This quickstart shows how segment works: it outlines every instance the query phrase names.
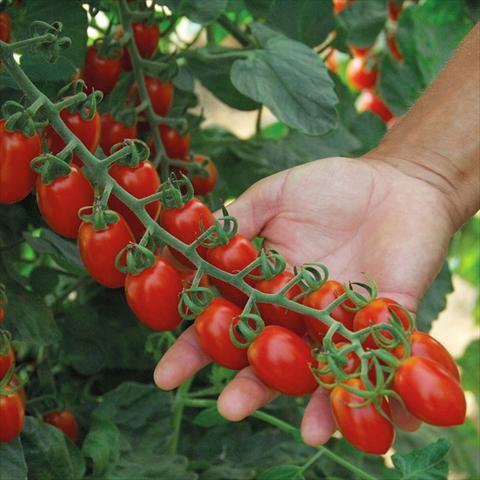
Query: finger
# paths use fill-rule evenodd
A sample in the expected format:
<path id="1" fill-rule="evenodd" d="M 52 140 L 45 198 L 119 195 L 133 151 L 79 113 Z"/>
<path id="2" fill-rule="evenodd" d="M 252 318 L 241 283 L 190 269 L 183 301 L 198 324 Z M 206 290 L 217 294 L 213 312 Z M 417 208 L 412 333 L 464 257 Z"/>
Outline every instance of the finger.
<path id="1" fill-rule="evenodd" d="M 218 410 L 222 416 L 231 421 L 241 421 L 255 411 L 273 400 L 279 394 L 268 387 L 258 379 L 251 367 L 247 367 L 238 373 L 234 379 L 228 384 L 219 397 L 217 403 Z"/>
<path id="2" fill-rule="evenodd" d="M 193 325 L 181 334 L 175 343 L 165 354 L 161 359 L 155 368 L 154 377 L 155 384 L 161 389 L 166 390 L 171 390 L 179 386 L 211 361 L 199 344 Z"/>
<path id="3" fill-rule="evenodd" d="M 329 394 L 320 386 L 312 395 L 306 408 L 304 414 L 301 424 L 301 434 L 304 441 L 307 445 L 316 446 L 325 444 L 336 430 L 336 425 L 331 411 Z"/>
<path id="4" fill-rule="evenodd" d="M 392 418 L 395 424 L 399 425 L 399 428 L 407 432 L 413 432 L 417 430 L 421 425 L 422 421 L 417 418 L 410 413 L 396 398 L 392 397 L 389 400 L 391 410 Z"/>

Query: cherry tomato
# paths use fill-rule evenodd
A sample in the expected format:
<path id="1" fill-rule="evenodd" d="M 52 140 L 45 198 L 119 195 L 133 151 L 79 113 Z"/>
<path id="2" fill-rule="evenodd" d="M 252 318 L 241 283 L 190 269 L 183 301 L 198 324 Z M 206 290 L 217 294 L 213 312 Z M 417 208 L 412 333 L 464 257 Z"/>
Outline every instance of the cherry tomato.
<path id="1" fill-rule="evenodd" d="M 316 290 L 307 295 L 303 299 L 303 305 L 319 310 L 325 309 L 341 295 L 346 292 L 342 284 L 333 280 L 329 280 Z M 321 344 L 327 332 L 329 327 L 315 317 L 306 315 L 304 318 L 307 329 L 312 339 Z M 341 323 L 351 331 L 353 327 L 353 320 L 355 313 L 344 308 L 345 305 L 353 307 L 352 303 L 347 301 L 337 307 L 329 314 L 333 319 Z M 333 334 L 333 341 L 338 342 L 347 340 L 339 333 Z"/>
<path id="2" fill-rule="evenodd" d="M 215 186 L 217 181 L 218 173 L 217 169 L 215 165 L 211 159 L 200 155 L 195 155 L 194 160 L 195 162 L 203 165 L 207 172 L 209 176 L 205 177 L 198 175 L 192 176 L 192 178 L 190 179 L 196 195 L 206 195 L 212 191 Z M 204 163 L 206 159 L 206 163 Z"/>
<path id="3" fill-rule="evenodd" d="M 349 44 L 349 48 L 353 56 L 363 58 L 367 57 L 370 52 L 371 48 L 372 47 L 364 47 L 366 48 L 359 47 L 355 47 Z"/>
<path id="4" fill-rule="evenodd" d="M 135 239 L 127 223 L 121 215 L 115 223 L 107 225 L 105 229 L 96 231 L 92 223 L 88 222 L 82 222 L 80 226 L 78 235 L 79 239 L 79 249 L 82 260 L 90 274 L 97 282 L 106 287 L 111 288 L 118 288 L 124 285 L 126 274 L 118 270 L 115 265 L 115 260 L 120 251 L 131 242 L 135 242 Z"/>
<path id="5" fill-rule="evenodd" d="M 388 6 L 388 15 L 390 20 L 394 22 L 398 21 L 399 16 L 402 8 L 401 1 L 395 0 L 390 0 Z"/>
<path id="6" fill-rule="evenodd" d="M 77 238 L 79 228 L 81 221 L 78 215 L 78 211 L 83 207 L 92 205 L 94 196 L 92 188 L 85 176 L 77 165 L 71 163 L 69 175 L 58 177 L 49 184 L 44 184 L 39 176 L 36 183 L 37 195 L 37 200 L 40 211 L 44 219 L 47 223 L 55 232 L 68 238 Z"/>
<path id="7" fill-rule="evenodd" d="M 409 327 L 409 317 L 396 305 L 399 303 L 387 298 L 376 298 L 356 313 L 353 322 L 354 332 L 373 325 L 386 324 L 392 324 L 392 312 L 394 312 L 399 318 L 405 330 L 407 331 Z M 363 344 L 366 348 L 377 349 L 378 345 L 372 335 L 370 335 L 364 340 Z M 387 338 L 393 338 L 391 333 L 385 330 L 380 330 L 380 333 Z"/>
<path id="8" fill-rule="evenodd" d="M 5 312 L 4 308 L 0 306 L 0 323 L 1 325 L 4 321 L 5 316 Z"/>
<path id="9" fill-rule="evenodd" d="M 403 56 L 399 49 L 398 50 L 398 46 L 395 35 L 391 32 L 390 31 L 387 35 L 387 43 L 391 54 L 394 59 L 400 62 L 403 61 Z"/>
<path id="10" fill-rule="evenodd" d="M 214 218 L 212 213 L 206 205 L 196 198 L 191 198 L 182 208 L 176 208 L 162 209 L 159 218 L 159 224 L 168 232 L 186 244 L 191 244 L 202 234 L 201 224 L 205 231 L 214 224 Z M 177 260 L 187 266 L 192 267 L 193 265 L 187 258 L 178 251 L 169 247 L 170 251 Z M 207 248 L 199 245 L 197 251 L 201 257 L 205 257 Z"/>
<path id="11" fill-rule="evenodd" d="M 388 122 L 393 116 L 392 112 L 388 108 L 385 104 L 380 97 L 370 90 L 364 90 L 360 95 L 357 102 L 357 108 L 359 112 L 369 111 L 376 114 L 386 122 Z"/>
<path id="12" fill-rule="evenodd" d="M 101 135 L 100 144 L 103 150 L 106 155 L 110 154 L 111 149 L 114 145 L 122 142 L 126 139 L 133 139 L 137 138 L 137 129 L 136 125 L 128 126 L 113 119 L 112 114 L 108 112 L 101 116 Z"/>
<path id="13" fill-rule="evenodd" d="M 4 42 L 9 43 L 11 39 L 11 25 L 12 23 L 10 15 L 6 12 L 5 11 L 0 13 L 0 40 Z"/>
<path id="14" fill-rule="evenodd" d="M 101 57 L 95 46 L 90 46 L 87 50 L 87 52 L 83 69 L 82 77 L 85 82 L 88 89 L 96 90 L 100 90 L 106 95 L 112 91 L 120 75 L 122 67 L 122 61 L 120 56 L 117 58 Z"/>
<path id="15" fill-rule="evenodd" d="M 138 198 L 144 198 L 157 192 L 160 186 L 160 179 L 156 170 L 152 163 L 147 160 L 142 162 L 136 167 L 132 167 L 115 164 L 109 169 L 110 176 L 122 187 L 132 195 Z M 128 207 L 116 197 L 112 195 L 108 202 L 109 207 L 123 216 L 130 227 L 137 241 L 140 240 L 146 229 L 144 225 Z M 160 201 L 155 201 L 148 204 L 146 207 L 147 212 L 153 220 L 157 219 L 160 212 Z"/>
<path id="16" fill-rule="evenodd" d="M 368 68 L 366 59 L 359 57 L 355 57 L 347 64 L 346 77 L 348 82 L 353 89 L 357 90 L 361 90 L 374 87 L 376 83 L 378 75 L 378 70 L 375 68 Z"/>
<path id="17" fill-rule="evenodd" d="M 216 267 L 230 273 L 238 273 L 257 258 L 257 251 L 251 242 L 241 235 L 237 234 L 226 244 L 207 249 L 206 260 Z M 211 276 L 211 282 L 220 292 L 225 298 L 242 307 L 247 302 L 248 298 L 245 294 L 235 287 Z M 252 286 L 255 281 L 245 276 L 245 281 Z M 252 274 L 256 274 L 257 269 L 253 269 Z"/>
<path id="18" fill-rule="evenodd" d="M 0 382 L 4 379 L 11 366 L 15 364 L 15 357 L 14 352 L 11 346 L 12 345 L 8 345 L 8 350 L 3 354 L 0 353 Z"/>
<path id="19" fill-rule="evenodd" d="M 423 357 L 409 357 L 399 367 L 393 379 L 393 389 L 403 400 L 407 408 L 414 416 L 427 423 L 438 426 L 451 426 L 464 424 L 466 410 L 466 402 L 464 393 L 459 382 L 436 361 Z"/>
<path id="20" fill-rule="evenodd" d="M 152 57 L 157 48 L 160 36 L 158 24 L 154 23 L 150 25 L 139 22 L 135 22 L 131 24 L 134 38 L 138 50 L 141 57 L 146 58 Z M 130 56 L 126 47 L 124 48 L 123 67 L 126 70 L 131 70 L 132 68 Z"/>
<path id="21" fill-rule="evenodd" d="M 189 151 L 191 140 L 191 134 L 181 135 L 178 132 L 178 131 L 164 124 L 160 124 L 159 127 L 161 138 L 165 151 L 168 157 L 172 159 L 185 159 Z"/>
<path id="22" fill-rule="evenodd" d="M 181 279 L 182 283 L 184 289 L 190 288 L 192 285 L 196 274 L 196 270 L 177 270 L 178 273 Z M 200 278 L 199 286 L 206 288 L 210 287 L 210 283 L 207 275 L 205 274 Z"/>
<path id="23" fill-rule="evenodd" d="M 196 319 L 194 324 L 196 333 L 200 344 L 202 348 L 215 362 L 224 367 L 236 370 L 246 367 L 248 365 L 247 352 L 246 348 L 239 348 L 233 344 L 230 338 L 230 325 L 235 326 L 239 320 L 237 317 L 243 312 L 240 308 L 234 304 L 222 298 L 215 298 L 212 302 Z M 241 336 L 235 331 L 236 338 L 242 342 Z"/>
<path id="24" fill-rule="evenodd" d="M 332 49 L 331 52 L 326 59 L 326 65 L 329 70 L 334 73 L 338 73 L 339 71 L 340 65 L 339 58 L 339 54 L 338 50 Z"/>
<path id="25" fill-rule="evenodd" d="M 24 199 L 32 190 L 35 183 L 36 175 L 30 164 L 33 159 L 41 154 L 41 142 L 40 137 L 36 132 L 31 138 L 18 131 L 8 132 L 5 127 L 5 121 L 0 121 L 0 204 L 10 204 L 18 202 Z"/>
<path id="26" fill-rule="evenodd" d="M 261 302 L 257 304 L 261 317 L 267 325 L 280 325 L 296 333 L 301 336 L 305 335 L 306 329 L 302 314 L 277 305 Z M 254 285 L 256 289 L 264 293 L 271 294 L 277 293 L 291 281 L 294 276 L 292 272 L 285 271 L 272 278 L 257 281 Z M 297 283 L 284 294 L 284 298 L 291 300 L 303 291 Z"/>
<path id="27" fill-rule="evenodd" d="M 101 120 L 97 111 L 91 120 L 84 120 L 78 112 L 71 112 L 66 108 L 59 113 L 62 119 L 71 131 L 85 146 L 90 152 L 94 153 L 100 141 L 101 125 Z M 50 151 L 54 154 L 59 153 L 65 147 L 65 143 L 62 138 L 58 135 L 51 125 L 48 125 L 45 130 L 47 141 Z M 81 166 L 84 164 L 78 156 L 74 154 L 73 162 Z"/>
<path id="28" fill-rule="evenodd" d="M 247 354 L 249 362 L 259 379 L 273 389 L 287 395 L 300 396 L 308 394 L 314 391 L 318 385 L 308 365 L 315 367 L 316 363 L 312 355 L 310 347 L 302 338 L 284 327 L 271 325 L 266 327 L 254 340 L 248 348 Z"/>
<path id="29" fill-rule="evenodd" d="M 125 291 L 128 304 L 139 320 L 152 329 L 162 331 L 172 330 L 178 327 L 182 320 L 177 307 L 180 295 L 182 291 L 182 284 L 180 276 L 173 266 L 166 260 L 160 257 L 157 257 L 155 264 L 151 267 L 136 275 L 128 274 L 125 281 Z"/>
<path id="30" fill-rule="evenodd" d="M 0 442 L 9 442 L 17 437 L 22 431 L 24 423 L 25 411 L 20 394 L 17 391 L 6 395 L 0 395 Z M 5 390 L 10 390 L 10 387 L 4 387 Z"/>
<path id="31" fill-rule="evenodd" d="M 384 454 L 389 450 L 393 443 L 395 435 L 393 424 L 382 415 L 373 403 L 360 407 L 349 406 L 353 404 L 363 403 L 365 399 L 349 391 L 339 384 L 333 390 L 330 397 L 331 401 L 332 410 L 338 427 L 343 436 L 356 448 L 368 454 L 380 455 Z M 349 379 L 344 383 L 349 386 L 361 390 L 365 390 L 365 387 L 360 379 Z M 390 410 L 389 405 L 386 399 L 382 399 L 381 404 L 382 410 L 390 417 Z"/>
<path id="32" fill-rule="evenodd" d="M 11 378 L 10 383 L 9 381 L 8 386 L 12 389 L 14 389 L 20 385 L 20 381 L 16 375 L 14 373 Z M 15 391 L 17 392 L 20 397 L 21 400 L 24 408 L 25 408 L 26 402 L 26 396 L 25 389 L 22 387 Z"/>
<path id="33" fill-rule="evenodd" d="M 345 358 L 346 364 L 341 366 L 341 369 L 347 374 L 352 374 L 357 370 L 360 365 L 360 360 L 358 356 L 355 352 L 352 351 L 347 353 Z M 336 379 L 334 374 L 331 372 L 319 375 L 319 379 L 325 383 L 332 385 L 336 384 Z M 328 366 L 328 362 L 318 362 L 318 369 L 321 370 Z M 347 342 L 339 342 L 334 345 L 339 349 L 347 345 Z"/>
<path id="34" fill-rule="evenodd" d="M 79 430 L 78 424 L 74 415 L 71 410 L 67 409 L 68 410 L 51 412 L 44 416 L 44 421 L 50 424 L 63 431 L 64 434 L 70 438 L 73 442 L 77 442 L 78 438 Z"/>
<path id="35" fill-rule="evenodd" d="M 336 14 L 340 13 L 344 8 L 346 8 L 349 2 L 349 0 L 333 0 L 334 12 Z"/>

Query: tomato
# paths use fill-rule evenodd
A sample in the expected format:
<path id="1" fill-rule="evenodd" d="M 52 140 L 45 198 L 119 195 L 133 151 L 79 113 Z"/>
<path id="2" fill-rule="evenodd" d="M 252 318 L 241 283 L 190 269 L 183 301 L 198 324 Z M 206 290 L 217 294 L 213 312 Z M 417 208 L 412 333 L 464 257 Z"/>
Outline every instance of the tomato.
<path id="1" fill-rule="evenodd" d="M 135 42 L 138 50 L 141 57 L 146 58 L 152 57 L 157 48 L 160 36 L 158 24 L 154 23 L 150 25 L 139 22 L 133 22 L 131 25 Z M 126 47 L 124 48 L 123 67 L 126 70 L 131 70 L 132 68 L 130 56 Z"/>
<path id="2" fill-rule="evenodd" d="M 316 290 L 307 295 L 303 299 L 303 305 L 319 310 L 325 309 L 341 295 L 346 292 L 342 284 L 333 280 L 329 280 Z M 305 315 L 304 318 L 307 329 L 312 339 L 321 344 L 327 332 L 329 327 L 315 317 Z M 353 306 L 353 304 L 347 300 L 344 304 L 337 306 L 330 314 L 333 319 L 341 323 L 351 331 L 353 328 L 353 320 L 355 313 L 344 308 L 344 305 Z M 333 335 L 333 342 L 345 341 L 345 338 L 338 332 Z"/>
<path id="3" fill-rule="evenodd" d="M 386 324 L 391 324 L 392 316 L 391 311 L 393 311 L 399 318 L 405 330 L 407 331 L 409 327 L 409 317 L 398 307 L 392 305 L 396 305 L 399 303 L 387 298 L 376 298 L 356 313 L 353 322 L 354 332 L 373 325 Z M 366 348 L 377 349 L 378 345 L 372 335 L 370 335 L 364 340 L 363 344 Z M 388 339 L 393 339 L 392 334 L 386 330 L 381 330 L 380 328 L 379 332 Z"/>
<path id="4" fill-rule="evenodd" d="M 254 340 L 248 348 L 248 361 L 261 381 L 273 389 L 287 395 L 300 396 L 314 392 L 318 385 L 308 365 L 316 366 L 310 347 L 303 339 L 291 331 L 281 326 L 267 326 Z"/>
<path id="5" fill-rule="evenodd" d="M 350 392 L 342 386 L 338 384 L 333 390 L 330 397 L 331 401 L 332 410 L 337 426 L 344 437 L 356 448 L 368 454 L 380 455 L 384 454 L 389 450 L 393 443 L 395 435 L 393 424 L 381 414 L 373 403 L 360 407 L 349 406 L 349 404 L 362 403 L 366 400 L 361 397 Z M 365 387 L 360 379 L 350 379 L 345 382 L 346 385 L 361 390 L 365 390 Z M 390 409 L 387 400 L 383 398 L 381 402 L 381 408 L 390 418 Z"/>
<path id="6" fill-rule="evenodd" d="M 162 331 L 172 330 L 178 327 L 182 320 L 178 310 L 177 306 L 182 289 L 182 284 L 180 276 L 173 266 L 166 260 L 158 256 L 154 265 L 138 274 L 127 274 L 125 282 L 125 291 L 128 304 L 139 320 L 152 329 Z"/>
<path id="7" fill-rule="evenodd" d="M 159 127 L 161 138 L 165 151 L 168 157 L 172 159 L 185 159 L 189 151 L 191 140 L 191 134 L 182 135 L 176 130 L 164 124 L 160 124 Z"/>
<path id="8" fill-rule="evenodd" d="M 5 316 L 5 311 L 3 307 L 0 307 L 0 324 L 2 324 L 4 320 Z"/>
<path id="9" fill-rule="evenodd" d="M 8 352 L 7 350 L 5 354 L 0 354 L 0 382 L 4 379 L 11 366 L 15 364 L 15 357 L 14 352 L 10 344 L 8 347 Z"/>
<path id="10" fill-rule="evenodd" d="M 25 411 L 20 394 L 17 391 L 6 395 L 0 395 L 0 442 L 9 442 L 17 437 L 21 432 L 23 428 L 25 415 Z M 4 387 L 4 390 L 10 390 L 10 387 Z"/>
<path id="11" fill-rule="evenodd" d="M 376 95 L 373 91 L 369 90 L 364 90 L 360 95 L 357 102 L 357 108 L 359 112 L 369 111 L 376 114 L 386 122 L 388 122 L 393 116 L 392 112 L 388 108 L 382 100 L 381 98 Z"/>
<path id="12" fill-rule="evenodd" d="M 351 351 L 346 354 L 346 364 L 339 367 L 347 374 L 351 374 L 357 371 L 357 370 L 360 365 L 360 359 L 355 352 Z M 331 372 L 319 375 L 320 380 L 327 384 L 334 385 L 336 381 L 335 375 Z M 328 362 L 319 362 L 318 369 L 321 370 L 328 366 Z M 335 345 L 338 350 L 348 344 L 346 342 L 339 342 Z"/>
<path id="13" fill-rule="evenodd" d="M 71 171 L 68 175 L 58 177 L 49 184 L 44 184 L 39 176 L 36 183 L 37 195 L 37 200 L 40 211 L 47 224 L 57 233 L 68 238 L 77 238 L 79 228 L 81 221 L 78 215 L 78 211 L 83 207 L 92 205 L 94 197 L 93 190 L 85 176 L 77 165 L 71 163 L 70 167 Z"/>
<path id="14" fill-rule="evenodd" d="M 390 0 L 388 6 L 388 16 L 390 20 L 394 22 L 398 21 L 399 16 L 402 8 L 401 2 L 397 0 Z"/>
<path id="15" fill-rule="evenodd" d="M 75 443 L 78 439 L 79 429 L 78 424 L 74 415 L 71 410 L 68 409 L 63 411 L 55 411 L 48 414 L 44 416 L 44 421 L 54 426 L 59 429 Z"/>
<path id="16" fill-rule="evenodd" d="M 371 48 L 372 47 L 363 47 L 365 48 L 359 47 L 355 47 L 349 44 L 349 48 L 353 56 L 363 58 L 367 57 L 370 52 Z"/>
<path id="17" fill-rule="evenodd" d="M 336 14 L 340 13 L 344 8 L 346 8 L 349 2 L 348 0 L 333 0 L 334 12 Z"/>
<path id="18" fill-rule="evenodd" d="M 132 167 L 115 164 L 109 169 L 110 176 L 122 187 L 132 195 L 137 198 L 144 198 L 157 192 L 160 186 L 160 179 L 156 170 L 152 163 L 148 160 L 142 162 L 136 167 Z M 116 197 L 112 194 L 108 202 L 109 207 L 123 216 L 130 227 L 137 241 L 140 240 L 146 229 L 144 225 L 128 207 Z M 155 201 L 148 204 L 146 207 L 147 212 L 153 220 L 157 219 L 160 212 L 160 201 Z"/>
<path id="19" fill-rule="evenodd" d="M 95 46 L 90 46 L 87 50 L 82 75 L 88 89 L 97 90 L 101 90 L 105 96 L 112 91 L 120 75 L 122 67 L 122 61 L 120 56 L 117 58 L 101 57 Z"/>
<path id="20" fill-rule="evenodd" d="M 209 176 L 205 177 L 198 175 L 192 176 L 192 178 L 190 179 L 196 195 L 206 195 L 212 191 L 216 184 L 218 175 L 218 172 L 216 167 L 212 160 L 201 155 L 195 155 L 193 160 L 197 163 L 202 164 L 206 170 Z M 203 165 L 205 160 L 206 161 L 205 165 Z"/>
<path id="21" fill-rule="evenodd" d="M 407 408 L 414 416 L 427 423 L 438 426 L 451 426 L 464 424 L 466 410 L 466 399 L 461 386 L 457 379 L 435 361 L 424 357 L 409 357 L 399 367 L 393 379 L 393 389 L 403 400 Z"/>
<path id="22" fill-rule="evenodd" d="M 159 218 L 159 224 L 168 232 L 186 244 L 191 244 L 202 234 L 201 224 L 205 231 L 214 224 L 214 218 L 212 213 L 206 205 L 196 198 L 191 198 L 182 208 L 174 208 L 162 209 Z M 190 267 L 194 265 L 183 255 L 178 251 L 170 247 L 169 249 L 175 258 L 185 265 Z M 197 251 L 201 257 L 205 257 L 207 248 L 199 245 Z"/>
<path id="23" fill-rule="evenodd" d="M 181 279 L 182 283 L 184 289 L 190 288 L 192 285 L 196 274 L 196 270 L 177 270 L 178 273 Z M 210 283 L 207 274 L 203 274 L 199 282 L 199 286 L 206 288 L 210 287 Z"/>
<path id="24" fill-rule="evenodd" d="M 11 378 L 10 382 L 7 385 L 13 389 L 19 386 L 20 382 L 17 376 L 14 373 Z M 25 391 L 23 387 L 22 387 L 15 391 L 17 392 L 20 397 L 21 400 L 24 408 L 25 408 L 26 402 L 26 395 Z"/>
<path id="25" fill-rule="evenodd" d="M 280 325 L 296 333 L 301 336 L 305 335 L 306 329 L 302 314 L 274 304 L 259 302 L 257 305 L 262 318 L 267 325 Z M 257 280 L 253 287 L 264 293 L 271 294 L 277 293 L 294 278 L 293 272 L 285 271 L 269 279 Z M 297 283 L 284 294 L 284 298 L 291 300 L 303 291 Z"/>
<path id="26" fill-rule="evenodd" d="M 41 141 L 40 137 L 36 132 L 31 138 L 18 131 L 8 132 L 5 127 L 5 121 L 0 121 L 0 204 L 10 204 L 18 202 L 24 199 L 32 190 L 35 183 L 36 175 L 30 164 L 33 159 L 41 154 Z"/>
<path id="27" fill-rule="evenodd" d="M 257 258 L 257 251 L 251 242 L 241 235 L 237 234 L 226 244 L 207 249 L 206 260 L 214 266 L 229 273 L 238 273 Z M 248 299 L 246 295 L 234 286 L 213 277 L 211 277 L 211 282 L 220 292 L 224 297 L 240 306 L 244 305 Z M 255 280 L 245 277 L 245 281 L 252 286 Z M 257 268 L 252 273 L 256 274 Z"/>
<path id="28" fill-rule="evenodd" d="M 126 139 L 133 139 L 137 138 L 137 129 L 136 125 L 128 126 L 113 119 L 112 114 L 108 112 L 101 116 L 101 135 L 100 144 L 105 154 L 109 155 L 113 146 L 124 141 Z"/>
<path id="29" fill-rule="evenodd" d="M 368 68 L 366 59 L 359 57 L 355 57 L 347 64 L 346 77 L 348 82 L 353 89 L 357 90 L 361 90 L 374 87 L 378 76 L 378 70 L 374 68 Z"/>
<path id="30" fill-rule="evenodd" d="M 224 367 L 237 370 L 248 366 L 247 349 L 239 348 L 233 344 L 230 338 L 230 325 L 235 326 L 239 321 L 238 316 L 243 312 L 240 308 L 234 304 L 222 298 L 215 298 L 212 302 L 196 319 L 194 324 L 196 333 L 200 344 L 202 348 L 212 360 Z M 236 338 L 242 342 L 242 337 L 235 331 Z"/>
<path id="31" fill-rule="evenodd" d="M 66 108 L 59 113 L 62 119 L 71 131 L 84 145 L 90 152 L 94 153 L 100 141 L 101 121 L 97 111 L 91 120 L 86 120 L 81 117 L 80 113 L 76 112 L 71 112 Z M 57 154 L 65 147 L 65 143 L 61 137 L 56 132 L 51 125 L 48 125 L 45 130 L 49 149 L 53 154 Z M 73 162 L 81 166 L 84 164 L 78 156 L 74 153 Z"/>
<path id="32" fill-rule="evenodd" d="M 97 282 L 106 287 L 111 288 L 118 288 L 124 285 L 126 274 L 118 270 L 115 265 L 115 260 L 120 251 L 124 248 L 131 242 L 135 242 L 135 239 L 127 223 L 121 215 L 115 223 L 107 225 L 105 229 L 96 231 L 92 223 L 88 222 L 82 222 L 78 231 L 80 253 L 82 260 L 90 274 Z"/>
<path id="33" fill-rule="evenodd" d="M 11 38 L 11 25 L 12 23 L 10 15 L 6 12 L 5 11 L 0 13 L 0 40 L 7 43 L 10 42 Z"/>
<path id="34" fill-rule="evenodd" d="M 398 50 L 398 45 L 394 34 L 390 32 L 387 35 L 387 43 L 391 54 L 394 59 L 400 62 L 403 61 L 403 56 L 399 49 Z"/>

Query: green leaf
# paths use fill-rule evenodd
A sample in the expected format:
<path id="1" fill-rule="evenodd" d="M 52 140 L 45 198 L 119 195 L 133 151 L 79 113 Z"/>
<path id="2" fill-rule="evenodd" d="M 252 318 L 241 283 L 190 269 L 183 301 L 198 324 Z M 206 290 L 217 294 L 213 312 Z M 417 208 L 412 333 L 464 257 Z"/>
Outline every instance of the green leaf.
<path id="1" fill-rule="evenodd" d="M 258 478 L 258 480 L 302 480 L 305 478 L 302 472 L 302 468 L 297 466 L 285 465 L 287 466 L 279 466 L 273 467 L 263 472 Z"/>
<path id="2" fill-rule="evenodd" d="M 387 0 L 363 0 L 352 2 L 336 16 L 340 24 L 347 32 L 347 42 L 357 47 L 369 47 L 373 45 L 378 35 L 385 25 L 387 18 Z"/>
<path id="3" fill-rule="evenodd" d="M 458 363 L 462 368 L 462 384 L 464 389 L 472 391 L 475 395 L 477 399 L 477 402 L 480 401 L 480 371 L 479 367 L 480 363 L 480 340 L 476 339 L 470 343 L 460 359 L 458 359 Z"/>
<path id="4" fill-rule="evenodd" d="M 203 24 L 209 24 L 216 20 L 226 8 L 227 4 L 227 0 L 210 0 L 206 2 L 200 2 L 196 0 L 165 0 L 163 3 L 169 7 L 177 15 L 183 15 L 187 17 L 193 22 Z"/>
<path id="5" fill-rule="evenodd" d="M 0 458 L 1 460 L 0 465 L 2 478 L 20 480 L 27 480 L 27 465 L 25 461 L 23 448 L 19 438 L 18 438 L 7 443 L 0 443 Z"/>
<path id="6" fill-rule="evenodd" d="M 231 79 L 234 86 L 243 94 L 267 106 L 278 119 L 289 126 L 308 134 L 318 135 L 326 133 L 336 125 L 337 119 L 335 108 L 338 100 L 333 89 L 333 83 L 329 76 L 324 64 L 314 52 L 303 44 L 289 39 L 259 24 L 253 24 L 251 28 L 263 48 L 248 52 L 248 58 L 234 61 L 231 71 Z"/>
<path id="7" fill-rule="evenodd" d="M 451 273 L 447 262 L 445 263 L 431 286 L 427 291 L 419 303 L 416 314 L 416 325 L 418 329 L 424 332 L 430 331 L 433 321 L 438 318 L 439 313 L 445 309 L 447 300 L 447 295 L 453 291 L 453 287 L 451 277 Z"/>
<path id="8" fill-rule="evenodd" d="M 195 425 L 206 428 L 221 425 L 227 424 L 231 423 L 219 414 L 217 407 L 212 407 L 203 410 L 195 417 L 194 421 Z"/>
<path id="9" fill-rule="evenodd" d="M 400 480 L 447 480 L 448 472 L 448 464 L 445 458 L 450 448 L 450 443 L 445 439 L 441 439 L 436 442 L 424 448 L 412 451 L 410 454 L 402 455 L 397 453 L 392 456 L 392 461 L 395 467 L 395 471 L 392 478 Z"/>

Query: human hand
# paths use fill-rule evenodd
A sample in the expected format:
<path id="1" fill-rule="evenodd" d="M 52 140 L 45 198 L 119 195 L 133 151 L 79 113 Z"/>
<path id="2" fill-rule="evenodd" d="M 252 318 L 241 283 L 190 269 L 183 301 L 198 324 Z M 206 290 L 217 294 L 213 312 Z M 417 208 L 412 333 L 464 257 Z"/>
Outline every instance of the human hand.
<path id="1" fill-rule="evenodd" d="M 433 185 L 418 178 L 404 174 L 384 161 L 372 158 L 357 159 L 329 158 L 299 166 L 264 179 L 254 185 L 229 207 L 229 213 L 238 219 L 240 233 L 249 238 L 259 235 L 265 237 L 265 248 L 278 250 L 291 266 L 318 260 L 328 266 L 331 278 L 341 281 L 361 281 L 363 271 L 377 282 L 380 295 L 392 298 L 413 312 L 421 297 L 436 275 L 445 256 L 449 240 L 454 230 L 446 197 Z M 157 364 L 154 377 L 159 388 L 170 390 L 178 386 L 211 361 L 199 346 L 194 329 L 190 326 Z M 218 398 L 218 409 L 223 416 L 232 421 L 239 421 L 272 400 L 277 394 L 258 379 L 251 368 L 247 367 L 238 373 Z M 304 442 L 311 445 L 324 444 L 336 429 L 330 411 L 328 395 L 320 386 L 313 394 L 305 411 L 301 429 Z M 401 406 L 393 404 L 393 416 L 407 429 L 414 429 L 415 421 L 402 415 Z"/>

